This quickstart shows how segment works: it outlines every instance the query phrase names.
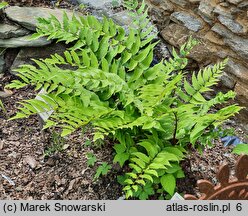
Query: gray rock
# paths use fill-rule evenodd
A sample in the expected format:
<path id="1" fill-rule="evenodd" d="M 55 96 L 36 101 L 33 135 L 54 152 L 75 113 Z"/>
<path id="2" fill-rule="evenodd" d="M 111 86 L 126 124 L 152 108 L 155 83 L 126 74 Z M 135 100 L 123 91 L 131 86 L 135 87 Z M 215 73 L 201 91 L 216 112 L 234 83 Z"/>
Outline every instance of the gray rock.
<path id="1" fill-rule="evenodd" d="M 35 31 L 37 23 L 37 18 L 40 17 L 45 18 L 49 18 L 51 14 L 55 16 L 58 20 L 62 21 L 63 19 L 63 15 L 64 11 L 66 11 L 69 17 L 73 15 L 72 11 L 67 10 L 55 9 L 46 8 L 32 7 L 24 7 L 12 6 L 5 9 L 5 13 L 8 19 L 9 19 L 21 25 L 30 30 L 31 30 Z"/>
<path id="2" fill-rule="evenodd" d="M 246 33 L 242 25 L 241 25 L 234 20 L 227 17 L 225 17 L 221 15 L 220 16 L 219 14 L 218 19 L 220 22 L 234 33 L 239 34 Z"/>
<path id="3" fill-rule="evenodd" d="M 230 58 L 226 66 L 224 71 L 229 74 L 233 75 L 238 78 L 238 79 L 243 81 L 244 83 L 248 83 L 248 73 L 247 68 L 236 61 L 231 59 Z"/>
<path id="4" fill-rule="evenodd" d="M 221 84 L 229 89 L 234 89 L 236 82 L 232 77 L 229 77 L 231 76 L 226 73 L 224 71 L 223 74 L 220 78 Z"/>
<path id="5" fill-rule="evenodd" d="M 200 6 L 199 4 L 198 12 L 201 17 L 207 22 L 210 24 L 212 24 L 212 22 L 214 17 L 213 12 L 214 8 L 211 4 L 207 3 L 209 2 L 201 1 Z"/>
<path id="6" fill-rule="evenodd" d="M 116 13 L 111 16 L 111 17 L 114 21 L 120 25 L 127 25 L 125 26 L 132 24 L 133 22 L 133 17 L 131 17 L 127 11 L 122 11 L 117 13 Z"/>
<path id="7" fill-rule="evenodd" d="M 248 97 L 248 91 L 247 84 L 242 82 L 237 82 L 235 86 L 235 89 L 234 89 L 237 94 L 237 98 L 238 98 L 240 104 L 242 105 L 242 104 L 246 106 L 246 110 L 245 108 L 246 113 L 248 113 L 247 103 Z M 245 121 L 247 121 L 247 117 L 248 115 L 245 115 Z"/>
<path id="8" fill-rule="evenodd" d="M 26 35 L 28 36 L 24 36 L 16 38 L 4 39 L 0 39 L 0 47 L 9 48 L 27 47 L 39 47 L 47 45 L 51 43 L 51 41 L 43 37 L 35 40 L 29 40 L 30 35 Z"/>
<path id="9" fill-rule="evenodd" d="M 233 17 L 229 10 L 218 5 L 217 5 L 213 11 L 215 14 L 221 15 L 225 17 L 228 17 L 232 19 Z"/>
<path id="10" fill-rule="evenodd" d="M 203 28 L 202 22 L 196 17 L 192 15 L 185 12 L 175 12 L 171 14 L 171 20 L 179 24 L 183 24 L 184 26 L 190 30 L 195 31 L 193 32 L 198 32 L 199 30 Z"/>
<path id="11" fill-rule="evenodd" d="M 217 23 L 212 27 L 212 31 L 213 31 L 220 35 L 224 38 L 224 42 L 234 51 L 240 56 L 243 58 L 248 59 L 248 39 L 243 38 L 236 35 L 222 25 Z"/>
<path id="12" fill-rule="evenodd" d="M 244 0 L 226 0 L 229 2 L 236 5 L 243 1 Z"/>
<path id="13" fill-rule="evenodd" d="M 115 6 L 120 5 L 120 2 L 122 1 L 118 0 L 100 0 L 102 1 L 96 0 L 78 0 L 76 1 L 80 4 L 85 4 L 90 6 L 96 9 L 101 9 L 106 6 L 109 5 L 107 6 L 114 4 Z"/>
<path id="14" fill-rule="evenodd" d="M 15 74 L 14 69 L 23 64 L 34 64 L 34 62 L 30 59 L 32 58 L 37 59 L 42 58 L 46 58 L 55 53 L 62 54 L 65 50 L 66 49 L 65 45 L 59 44 L 53 44 L 48 46 L 42 47 L 32 48 L 34 47 L 26 48 L 22 48 L 16 57 L 11 67 L 10 72 L 13 74 Z"/>
<path id="15" fill-rule="evenodd" d="M 27 29 L 25 29 L 19 26 L 6 24 L 0 24 L 0 39 L 5 39 L 14 37 L 18 37 L 26 35 L 30 33 Z"/>

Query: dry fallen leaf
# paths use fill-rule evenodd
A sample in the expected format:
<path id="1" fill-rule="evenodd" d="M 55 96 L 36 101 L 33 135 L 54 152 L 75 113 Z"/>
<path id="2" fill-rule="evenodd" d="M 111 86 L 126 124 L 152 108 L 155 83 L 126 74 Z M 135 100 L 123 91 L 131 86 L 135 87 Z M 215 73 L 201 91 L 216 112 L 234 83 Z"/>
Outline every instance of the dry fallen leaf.
<path id="1" fill-rule="evenodd" d="M 33 170 L 38 164 L 38 162 L 31 156 L 27 156 L 26 158 L 25 156 L 24 162 L 27 163 Z"/>
<path id="2" fill-rule="evenodd" d="M 5 89 L 3 90 L 5 91 L 0 91 L 0 98 L 6 98 L 12 95 L 14 93 L 12 91 Z"/>

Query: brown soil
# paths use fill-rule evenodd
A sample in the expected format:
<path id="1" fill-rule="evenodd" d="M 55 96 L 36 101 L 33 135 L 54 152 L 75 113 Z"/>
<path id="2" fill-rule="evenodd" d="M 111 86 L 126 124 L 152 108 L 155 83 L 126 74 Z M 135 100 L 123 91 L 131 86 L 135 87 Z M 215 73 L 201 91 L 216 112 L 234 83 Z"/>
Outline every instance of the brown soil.
<path id="1" fill-rule="evenodd" d="M 97 168 L 101 162 L 107 162 L 110 164 L 113 159 L 112 152 L 112 147 L 107 142 L 104 146 L 85 146 L 86 140 L 90 139 L 90 135 L 86 132 L 83 134 L 79 131 L 70 136 L 66 139 L 56 138 L 56 133 L 49 131 L 42 133 L 40 127 L 39 119 L 35 116 L 28 119 L 8 121 L 8 119 L 16 113 L 16 102 L 24 99 L 31 98 L 35 95 L 31 89 L 25 89 L 14 92 L 10 97 L 8 97 L 3 100 L 7 113 L 0 112 L 0 199 L 101 199 L 118 199 L 122 194 L 120 185 L 117 183 L 116 178 L 119 173 L 114 169 L 105 177 L 101 178 L 96 181 L 92 181 Z M 87 167 L 86 160 L 87 162 L 86 153 L 91 151 L 97 157 L 98 161 L 92 169 Z M 44 149 L 47 150 L 56 144 L 60 144 L 67 148 L 61 152 L 55 152 L 48 156 L 44 156 Z M 8 177 L 16 184 L 11 186 L 11 182 L 2 177 L 1 174 Z M 9 77 L 0 79 L 1 86 L 5 84 Z"/>

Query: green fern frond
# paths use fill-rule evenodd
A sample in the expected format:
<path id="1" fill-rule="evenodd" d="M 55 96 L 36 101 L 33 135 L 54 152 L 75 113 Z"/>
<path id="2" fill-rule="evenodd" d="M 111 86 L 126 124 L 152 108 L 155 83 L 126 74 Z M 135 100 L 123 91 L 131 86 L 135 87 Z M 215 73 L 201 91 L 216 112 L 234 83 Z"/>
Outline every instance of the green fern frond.
<path id="1" fill-rule="evenodd" d="M 202 96 L 202 93 L 213 90 L 209 87 L 211 87 L 217 84 L 219 80 L 219 78 L 222 74 L 224 68 L 228 60 L 227 59 L 217 64 L 212 67 L 207 67 L 203 70 L 200 70 L 197 75 L 197 77 L 193 72 L 192 79 L 192 86 L 185 78 L 184 83 L 183 90 L 179 89 L 177 93 L 180 98 L 186 102 L 188 102 L 196 104 L 202 104 L 206 103 L 206 99 Z"/>

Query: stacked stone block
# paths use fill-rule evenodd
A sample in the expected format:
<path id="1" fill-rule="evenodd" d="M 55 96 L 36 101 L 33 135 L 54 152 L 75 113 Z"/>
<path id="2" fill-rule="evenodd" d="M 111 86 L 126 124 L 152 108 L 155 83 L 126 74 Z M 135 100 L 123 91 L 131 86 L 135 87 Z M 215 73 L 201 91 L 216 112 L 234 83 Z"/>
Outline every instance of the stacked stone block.
<path id="1" fill-rule="evenodd" d="M 222 79 L 222 84 L 227 88 L 235 90 L 238 94 L 238 98 L 243 104 L 248 105 L 248 0 L 147 0 L 150 6 L 152 16 L 160 28 L 162 37 L 170 44 L 173 46 L 178 47 L 187 40 L 190 35 L 200 40 L 201 44 L 195 47 L 190 57 L 196 61 L 197 61 L 200 67 L 215 63 L 218 61 L 228 57 L 229 61 Z"/>

